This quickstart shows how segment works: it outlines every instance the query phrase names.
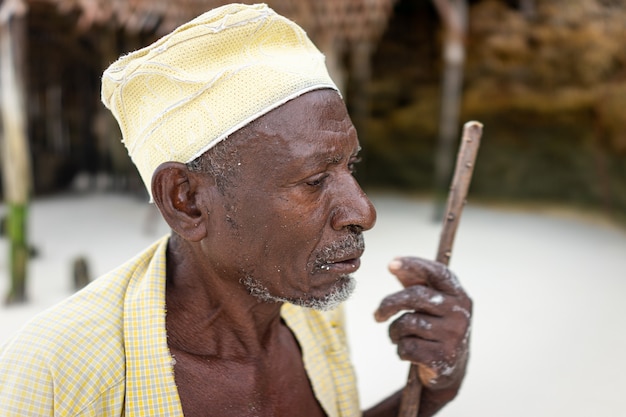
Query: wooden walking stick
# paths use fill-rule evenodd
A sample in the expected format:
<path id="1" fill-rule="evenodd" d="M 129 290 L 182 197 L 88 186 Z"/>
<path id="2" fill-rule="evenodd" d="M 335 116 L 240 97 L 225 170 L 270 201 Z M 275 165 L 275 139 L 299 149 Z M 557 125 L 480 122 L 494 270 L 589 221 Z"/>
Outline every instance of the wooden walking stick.
<path id="1" fill-rule="evenodd" d="M 482 134 L 482 123 L 471 121 L 464 125 L 461 145 L 457 157 L 456 165 L 449 193 L 436 257 L 436 261 L 448 265 L 451 257 L 454 238 L 465 202 L 473 171 L 474 165 Z M 419 377 L 420 373 L 427 375 L 433 372 L 425 367 L 421 368 L 413 363 L 410 368 L 408 379 L 402 395 L 399 417 L 416 417 L 419 412 L 422 386 Z"/>

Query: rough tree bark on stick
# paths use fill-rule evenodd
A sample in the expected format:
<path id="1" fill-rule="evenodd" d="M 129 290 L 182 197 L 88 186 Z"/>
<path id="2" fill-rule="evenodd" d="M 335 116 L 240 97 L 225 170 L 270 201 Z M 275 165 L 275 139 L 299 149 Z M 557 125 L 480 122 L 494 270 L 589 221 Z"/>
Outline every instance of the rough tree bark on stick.
<path id="1" fill-rule="evenodd" d="M 24 96 L 24 84 L 21 77 L 25 72 L 25 50 L 26 16 L 27 8 L 23 0 L 4 0 L 0 5 L 0 106 L 2 117 L 2 174 L 5 200 L 7 208 L 7 234 L 10 241 L 10 287 L 6 299 L 7 304 L 26 301 L 26 284 L 28 253 L 27 225 L 28 202 L 32 182 Z"/>
<path id="2" fill-rule="evenodd" d="M 451 258 L 454 240 L 468 192 L 475 164 L 476 157 L 481 140 L 483 125 L 475 120 L 465 124 L 460 147 L 456 161 L 456 165 L 448 196 L 436 258 L 437 262 L 448 265 Z M 406 386 L 403 390 L 398 417 L 419 417 L 422 387 L 422 381 L 429 381 L 438 372 L 425 365 L 411 364 Z"/>
<path id="3" fill-rule="evenodd" d="M 444 67 L 443 72 L 440 116 L 439 125 L 439 135 L 435 159 L 435 170 L 436 218 L 440 219 L 442 215 L 447 186 L 452 170 L 454 155 L 454 146 L 459 130 L 459 116 L 461 104 L 463 77 L 463 70 L 465 58 L 465 38 L 467 30 L 468 10 L 467 0 L 433 0 L 433 4 L 438 12 L 444 27 L 443 62 Z"/>

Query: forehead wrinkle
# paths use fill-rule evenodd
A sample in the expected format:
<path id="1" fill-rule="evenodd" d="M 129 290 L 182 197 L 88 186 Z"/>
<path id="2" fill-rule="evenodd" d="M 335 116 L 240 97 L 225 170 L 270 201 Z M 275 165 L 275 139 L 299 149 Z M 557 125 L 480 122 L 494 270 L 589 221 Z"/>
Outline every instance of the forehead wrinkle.
<path id="1" fill-rule="evenodd" d="M 318 132 L 324 135 L 327 135 L 331 137 L 335 140 L 340 141 L 348 140 L 353 138 L 357 138 L 357 142 L 358 150 L 360 150 L 360 144 L 357 137 L 356 128 L 351 124 L 347 129 L 339 128 L 326 128 L 322 127 L 318 129 Z"/>
<path id="2" fill-rule="evenodd" d="M 320 126 L 319 131 L 327 133 L 335 133 L 351 135 L 356 129 L 349 118 L 344 118 L 340 120 L 337 120 L 326 117 L 322 123 L 328 126 Z"/>

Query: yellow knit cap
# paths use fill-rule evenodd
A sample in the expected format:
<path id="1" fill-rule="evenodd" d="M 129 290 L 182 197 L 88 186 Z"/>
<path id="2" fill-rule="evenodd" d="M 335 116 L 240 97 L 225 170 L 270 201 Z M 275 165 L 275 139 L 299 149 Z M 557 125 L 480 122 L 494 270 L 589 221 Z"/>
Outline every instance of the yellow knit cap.
<path id="1" fill-rule="evenodd" d="M 337 90 L 327 71 L 323 56 L 299 26 L 276 13 L 265 4 L 250 5 L 230 4 L 210 11 L 181 26 L 151 45 L 121 57 L 104 72 L 102 80 L 102 101 L 111 111 L 120 125 L 123 141 L 150 194 L 152 174 L 160 164 L 167 161 L 190 162 L 235 131 L 284 103 L 311 90 L 329 88 Z"/>

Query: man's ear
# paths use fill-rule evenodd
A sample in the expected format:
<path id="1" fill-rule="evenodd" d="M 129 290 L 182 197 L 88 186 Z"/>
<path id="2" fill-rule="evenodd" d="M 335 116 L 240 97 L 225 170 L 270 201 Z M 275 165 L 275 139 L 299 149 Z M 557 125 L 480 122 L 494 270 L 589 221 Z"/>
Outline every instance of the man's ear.
<path id="1" fill-rule="evenodd" d="M 154 201 L 168 225 L 178 234 L 187 240 L 198 241 L 204 238 L 207 234 L 207 210 L 202 210 L 198 205 L 198 193 L 201 189 L 200 176 L 188 170 L 185 164 L 174 162 L 166 162 L 157 167 L 152 178 L 152 193 Z"/>

